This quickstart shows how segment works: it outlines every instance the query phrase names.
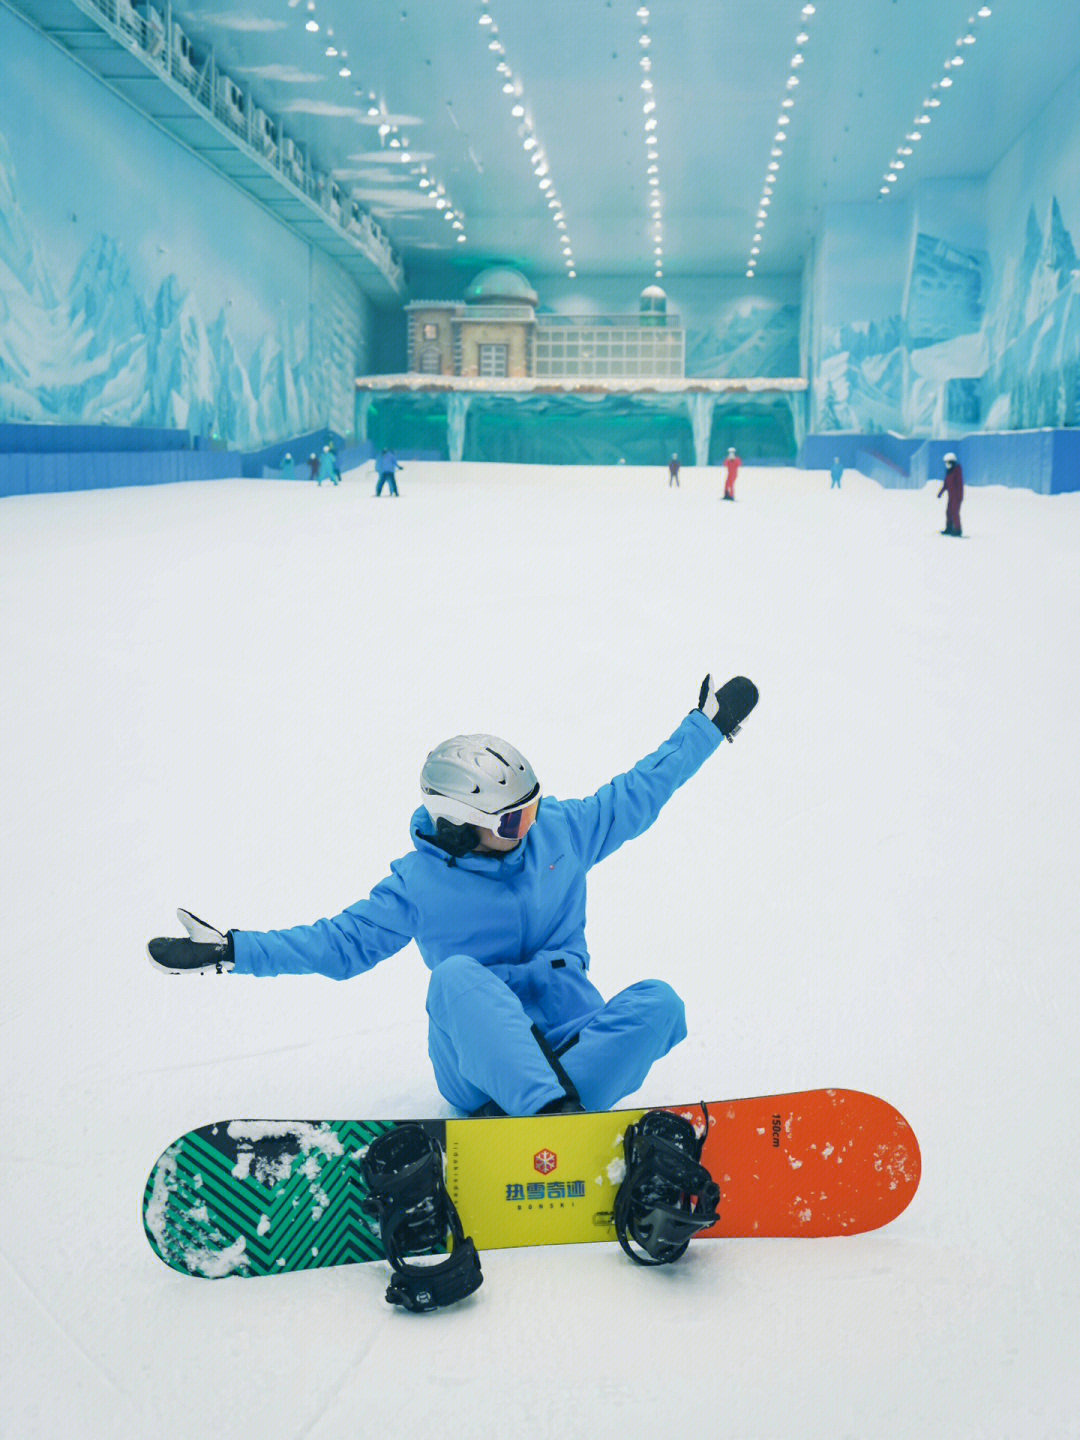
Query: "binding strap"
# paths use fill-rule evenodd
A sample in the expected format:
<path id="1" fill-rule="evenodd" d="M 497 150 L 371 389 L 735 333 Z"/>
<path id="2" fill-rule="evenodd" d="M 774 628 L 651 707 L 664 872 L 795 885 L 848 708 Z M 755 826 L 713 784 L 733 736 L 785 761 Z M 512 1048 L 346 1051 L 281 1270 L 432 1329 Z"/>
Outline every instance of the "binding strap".
<path id="1" fill-rule="evenodd" d="M 444 1186 L 442 1148 L 418 1123 L 403 1123 L 374 1140 L 361 1160 L 361 1168 L 369 1193 L 361 1208 L 378 1220 L 381 1238 L 393 1275 L 385 1296 L 387 1302 L 420 1313 L 456 1303 L 479 1288 L 482 1278 L 479 1256 L 471 1239 L 466 1237 L 458 1212 Z M 441 1249 L 449 1233 L 452 1238 L 452 1251 L 437 1263 L 421 1265 L 406 1263 L 405 1256 Z"/>

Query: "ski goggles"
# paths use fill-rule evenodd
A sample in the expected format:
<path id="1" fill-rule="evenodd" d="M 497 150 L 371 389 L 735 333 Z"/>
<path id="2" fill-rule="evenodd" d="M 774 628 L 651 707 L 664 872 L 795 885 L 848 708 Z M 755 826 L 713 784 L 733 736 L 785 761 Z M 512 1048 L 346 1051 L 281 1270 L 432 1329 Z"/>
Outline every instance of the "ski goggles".
<path id="1" fill-rule="evenodd" d="M 532 797 L 524 804 L 491 817 L 492 823 L 490 827 L 498 836 L 508 839 L 521 839 L 536 820 L 541 796 L 538 786 Z"/>

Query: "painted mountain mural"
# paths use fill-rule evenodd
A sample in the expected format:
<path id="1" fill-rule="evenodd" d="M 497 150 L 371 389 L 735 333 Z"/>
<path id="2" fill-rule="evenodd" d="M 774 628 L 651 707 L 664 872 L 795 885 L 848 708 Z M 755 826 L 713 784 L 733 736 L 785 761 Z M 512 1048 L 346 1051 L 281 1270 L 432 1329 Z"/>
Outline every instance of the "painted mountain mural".
<path id="1" fill-rule="evenodd" d="M 351 429 L 352 387 L 357 339 L 354 296 L 334 292 L 309 338 L 305 325 L 293 324 L 282 306 L 275 333 L 264 333 L 247 355 L 242 354 L 230 327 L 227 306 L 207 320 L 191 290 L 175 272 L 165 276 L 151 295 L 140 293 L 120 242 L 103 232 L 95 235 L 66 279 L 54 273 L 19 202 L 14 166 L 5 137 L 0 133 L 0 421 L 82 424 L 106 423 L 186 429 L 197 435 L 217 435 L 242 448 L 269 442 L 334 418 Z M 312 395 L 306 376 L 316 374 L 321 393 Z M 308 365 L 309 340 L 320 364 Z"/>
<path id="2" fill-rule="evenodd" d="M 996 284 L 991 285 L 991 259 L 982 251 L 962 251 L 938 236 L 918 236 L 907 291 L 905 314 L 823 330 L 813 396 L 815 429 L 871 432 L 894 429 L 914 434 L 946 433 L 950 428 L 1016 429 L 1075 426 L 1080 422 L 1080 262 L 1056 196 L 1041 224 L 1033 207 L 1028 214 L 1022 249 L 1005 263 Z"/>

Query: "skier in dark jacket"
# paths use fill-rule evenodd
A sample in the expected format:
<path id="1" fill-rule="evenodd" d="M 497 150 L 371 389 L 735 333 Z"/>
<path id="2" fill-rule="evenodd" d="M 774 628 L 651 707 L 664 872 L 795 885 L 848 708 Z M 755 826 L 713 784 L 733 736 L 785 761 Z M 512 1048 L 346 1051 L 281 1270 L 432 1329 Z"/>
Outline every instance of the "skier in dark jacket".
<path id="1" fill-rule="evenodd" d="M 679 456 L 674 453 L 668 463 L 669 475 L 669 489 L 672 485 L 681 488 L 679 480 L 680 464 Z"/>
<path id="2" fill-rule="evenodd" d="M 946 528 L 940 533 L 944 535 L 961 536 L 960 509 L 963 497 L 963 474 L 957 456 L 951 452 L 944 456 L 945 474 L 942 485 L 938 493 L 938 498 L 947 493 Z"/>
<path id="3" fill-rule="evenodd" d="M 376 461 L 376 470 L 378 478 L 375 494 L 377 498 L 381 493 L 384 485 L 389 484 L 389 492 L 391 496 L 398 496 L 399 492 L 396 483 L 395 475 L 397 471 L 403 468 L 398 461 L 393 453 L 384 447 L 380 452 Z"/>
<path id="4" fill-rule="evenodd" d="M 650 826 L 667 800 L 739 726 L 758 699 L 753 683 L 739 676 L 715 693 L 707 675 L 694 708 L 658 750 L 584 800 L 545 797 L 529 762 L 509 744 L 487 735 L 456 736 L 429 753 L 420 777 L 424 803 L 411 817 L 412 849 L 367 896 L 332 919 L 277 932 L 221 931 L 180 910 L 189 939 L 159 938 L 149 942 L 150 959 L 168 973 L 229 972 L 259 976 L 314 973 L 345 980 L 370 968 L 415 940 L 432 974 L 428 990 L 429 1052 L 439 1088 L 450 1104 L 465 1112 L 527 1114 L 564 1109 L 604 1110 L 640 1086 L 653 1063 L 686 1035 L 683 1002 L 661 979 L 639 981 L 606 1002 L 591 981 L 585 933 L 586 871 Z"/>

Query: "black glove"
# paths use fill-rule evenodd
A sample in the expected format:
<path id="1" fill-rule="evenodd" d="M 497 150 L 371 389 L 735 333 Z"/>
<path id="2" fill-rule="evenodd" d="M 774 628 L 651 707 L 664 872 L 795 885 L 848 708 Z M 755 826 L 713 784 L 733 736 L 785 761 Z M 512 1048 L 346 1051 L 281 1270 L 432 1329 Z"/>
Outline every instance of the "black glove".
<path id="1" fill-rule="evenodd" d="M 711 675 L 707 675 L 701 685 L 697 707 L 730 741 L 738 731 L 742 722 L 754 707 L 759 697 L 758 689 L 749 679 L 739 676 L 732 678 L 717 691 L 713 693 Z"/>
<path id="2" fill-rule="evenodd" d="M 209 970 L 219 974 L 233 969 L 235 960 L 231 935 L 223 933 L 182 908 L 177 911 L 178 918 L 191 938 L 157 937 L 148 942 L 148 955 L 157 967 L 171 974 L 203 973 Z"/>

